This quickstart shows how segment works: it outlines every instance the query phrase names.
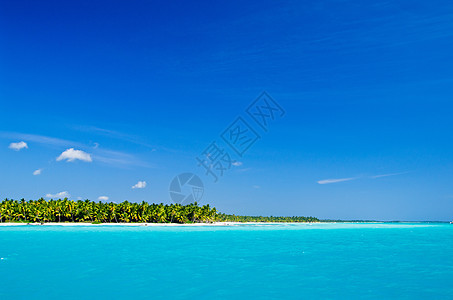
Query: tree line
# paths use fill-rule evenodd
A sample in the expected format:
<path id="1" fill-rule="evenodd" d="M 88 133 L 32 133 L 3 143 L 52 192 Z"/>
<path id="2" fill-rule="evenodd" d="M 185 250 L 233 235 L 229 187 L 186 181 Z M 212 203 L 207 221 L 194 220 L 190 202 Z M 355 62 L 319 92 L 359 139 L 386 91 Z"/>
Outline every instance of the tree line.
<path id="1" fill-rule="evenodd" d="M 295 222 L 320 222 L 320 220 L 314 217 L 292 216 L 241 216 L 226 214 L 218 214 L 216 220 L 219 222 L 290 222 L 288 223 Z"/>
<path id="2" fill-rule="evenodd" d="M 239 216 L 223 214 L 217 212 L 216 208 L 212 208 L 207 204 L 200 207 L 196 202 L 188 205 L 174 204 L 150 204 L 146 202 L 136 203 L 125 201 L 121 203 L 105 202 L 97 202 L 88 200 L 82 201 L 83 200 L 74 201 L 66 199 L 51 200 L 47 201 L 42 198 L 38 200 L 13 200 L 5 199 L 0 204 L 0 222 L 36 222 L 40 223 L 57 222 L 78 222 L 101 223 L 189 223 L 234 222 L 318 222 L 318 219 L 311 217 L 261 217 Z"/>

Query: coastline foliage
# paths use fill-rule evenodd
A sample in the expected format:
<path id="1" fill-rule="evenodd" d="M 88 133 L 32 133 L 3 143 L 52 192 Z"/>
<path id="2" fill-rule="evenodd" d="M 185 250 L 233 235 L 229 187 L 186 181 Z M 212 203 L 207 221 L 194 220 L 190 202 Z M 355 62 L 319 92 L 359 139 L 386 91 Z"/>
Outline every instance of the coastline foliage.
<path id="1" fill-rule="evenodd" d="M 294 216 L 290 217 L 286 216 L 240 216 L 225 214 L 218 214 L 216 221 L 220 222 L 290 222 L 288 223 L 295 222 L 320 222 L 320 220 L 314 217 L 310 217 Z"/>
<path id="2" fill-rule="evenodd" d="M 27 201 L 23 199 L 19 201 L 6 199 L 0 203 L 0 222 L 37 222 L 41 223 L 54 222 L 79 222 L 102 223 L 133 223 L 137 222 L 160 223 L 182 223 L 205 222 L 214 222 L 217 215 L 216 209 L 212 208 L 208 205 L 198 206 L 197 203 L 187 205 L 173 204 L 169 205 L 159 204 L 150 204 L 146 202 L 136 203 L 125 201 L 121 203 L 116 203 L 96 202 L 88 200 L 71 201 L 66 198 L 64 199 L 46 201 L 44 198 Z"/>
<path id="3" fill-rule="evenodd" d="M 100 224 L 101 223 L 184 223 L 237 222 L 319 222 L 318 219 L 311 217 L 261 217 L 239 216 L 223 214 L 218 213 L 215 208 L 211 208 L 208 204 L 200 206 L 196 203 L 186 205 L 176 204 L 150 204 L 146 202 L 136 203 L 125 201 L 120 203 L 106 202 L 96 202 L 88 200 L 82 201 L 83 200 L 74 201 L 66 199 L 51 200 L 47 201 L 42 198 L 37 200 L 12 200 L 6 199 L 0 202 L 0 222 L 32 222 L 37 223 L 60 222 L 83 222 Z"/>

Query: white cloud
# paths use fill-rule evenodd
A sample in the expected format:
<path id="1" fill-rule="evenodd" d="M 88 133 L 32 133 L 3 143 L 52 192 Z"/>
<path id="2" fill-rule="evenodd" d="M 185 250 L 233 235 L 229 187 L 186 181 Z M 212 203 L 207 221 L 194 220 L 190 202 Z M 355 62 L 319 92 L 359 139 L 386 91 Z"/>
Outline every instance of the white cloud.
<path id="1" fill-rule="evenodd" d="M 253 169 L 251 168 L 241 168 L 234 171 L 237 172 L 242 173 L 247 172 Z"/>
<path id="2" fill-rule="evenodd" d="M 405 174 L 409 173 L 407 172 L 401 172 L 397 173 L 393 173 L 383 174 L 371 176 L 363 176 L 346 178 L 332 179 L 328 179 L 317 181 L 318 184 L 328 184 L 342 182 L 355 180 L 363 178 L 377 179 L 378 178 L 393 176 Z"/>
<path id="3" fill-rule="evenodd" d="M 110 199 L 109 198 L 108 196 L 102 196 L 98 197 L 98 200 L 102 201 L 106 201 Z"/>
<path id="4" fill-rule="evenodd" d="M 69 198 L 70 196 L 70 194 L 66 191 L 62 191 L 64 192 L 60 192 L 56 194 L 46 194 L 46 198 L 53 198 L 57 199 L 64 198 Z"/>
<path id="5" fill-rule="evenodd" d="M 253 185 L 252 187 L 255 189 L 259 189 L 262 188 L 258 185 Z"/>
<path id="6" fill-rule="evenodd" d="M 351 178 L 346 178 L 332 179 L 328 179 L 317 181 L 318 184 L 328 184 L 342 182 L 354 180 L 358 179 L 358 177 L 353 177 Z"/>
<path id="7" fill-rule="evenodd" d="M 96 148 L 98 149 L 93 149 L 93 153 L 92 158 L 98 162 L 102 162 L 102 163 L 120 166 L 123 165 L 134 165 L 144 167 L 152 167 L 152 165 L 137 158 L 133 155 L 127 153 L 111 150 Z"/>
<path id="8" fill-rule="evenodd" d="M 71 148 L 66 150 L 56 159 L 57 161 L 66 160 L 69 162 L 76 161 L 74 160 L 79 160 L 87 162 L 92 162 L 92 160 L 91 155 L 81 150 L 76 150 L 73 148 Z"/>
<path id="9" fill-rule="evenodd" d="M 74 128 L 78 130 L 97 134 L 120 140 L 125 141 L 150 148 L 151 148 L 153 151 L 155 147 L 144 142 L 143 142 L 142 138 L 128 134 L 123 133 L 121 132 L 103 128 L 101 128 L 93 126 L 75 126 Z"/>
<path id="10" fill-rule="evenodd" d="M 15 132 L 0 132 L 0 137 L 4 138 L 17 139 L 48 145 L 65 146 L 75 146 L 80 147 L 84 145 L 77 143 L 73 141 L 65 140 L 57 138 L 50 137 L 32 134 L 19 133 Z"/>
<path id="11" fill-rule="evenodd" d="M 132 185 L 132 189 L 136 189 L 137 188 L 141 189 L 146 187 L 147 184 L 146 181 L 138 181 L 138 183 L 133 186 Z"/>
<path id="12" fill-rule="evenodd" d="M 234 162 L 231 164 L 234 166 L 238 166 L 236 167 L 243 165 L 243 163 L 239 161 Z"/>
<path id="13" fill-rule="evenodd" d="M 37 143 L 47 146 L 55 146 L 68 148 L 91 149 L 92 154 L 90 154 L 92 160 L 94 160 L 119 167 L 130 165 L 133 165 L 142 167 L 153 168 L 153 165 L 138 158 L 134 155 L 118 151 L 102 149 L 94 143 L 94 147 L 83 144 L 78 142 L 45 136 L 31 134 L 12 132 L 4 132 L 0 131 L 0 138 L 20 140 Z"/>
<path id="14" fill-rule="evenodd" d="M 379 178 L 393 176 L 405 174 L 409 173 L 407 172 L 401 172 L 397 173 L 392 173 L 378 175 L 372 176 L 370 177 L 374 179 Z"/>
<path id="15" fill-rule="evenodd" d="M 26 142 L 22 141 L 21 142 L 13 143 L 12 142 L 9 146 L 9 149 L 14 149 L 12 150 L 18 151 L 24 148 L 28 148 L 28 146 Z"/>
<path id="16" fill-rule="evenodd" d="M 42 173 L 42 169 L 38 169 L 34 171 L 33 174 L 34 175 L 40 175 Z"/>

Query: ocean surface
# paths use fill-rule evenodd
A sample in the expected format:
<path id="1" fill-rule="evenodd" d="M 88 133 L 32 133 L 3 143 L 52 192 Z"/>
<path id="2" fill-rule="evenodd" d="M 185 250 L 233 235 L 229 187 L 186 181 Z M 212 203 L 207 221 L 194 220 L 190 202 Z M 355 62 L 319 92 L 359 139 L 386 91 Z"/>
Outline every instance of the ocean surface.
<path id="1" fill-rule="evenodd" d="M 40 226 L 0 227 L 0 299 L 253 299 L 453 299 L 453 225 L 436 223 L 338 224 L 282 224 L 194 227 L 132 227 L 86 226 L 80 227 Z"/>

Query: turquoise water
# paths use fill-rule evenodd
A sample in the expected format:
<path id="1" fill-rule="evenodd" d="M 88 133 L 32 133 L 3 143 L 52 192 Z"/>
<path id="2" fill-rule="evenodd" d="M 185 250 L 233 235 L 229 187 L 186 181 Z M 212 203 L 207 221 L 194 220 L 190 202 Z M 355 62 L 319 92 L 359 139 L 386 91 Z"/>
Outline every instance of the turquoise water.
<path id="1" fill-rule="evenodd" d="M 453 224 L 285 224 L 279 225 L 255 225 L 208 227 L 62 227 L 40 226 L 0 227 L 0 299 L 229 299 L 300 299 L 304 298 L 333 299 L 453 299 Z"/>

